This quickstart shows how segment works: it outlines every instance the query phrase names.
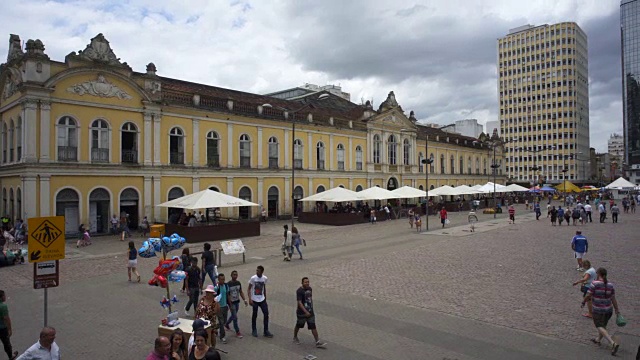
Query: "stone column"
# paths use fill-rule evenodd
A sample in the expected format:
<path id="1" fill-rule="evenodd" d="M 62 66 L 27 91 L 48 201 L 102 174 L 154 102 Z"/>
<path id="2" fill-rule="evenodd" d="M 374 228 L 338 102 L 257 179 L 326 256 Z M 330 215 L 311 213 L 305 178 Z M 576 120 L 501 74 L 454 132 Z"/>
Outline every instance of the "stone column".
<path id="1" fill-rule="evenodd" d="M 227 167 L 230 168 L 234 166 L 233 159 L 233 147 L 237 142 L 233 137 L 233 124 L 228 124 L 227 127 Z"/>
<path id="2" fill-rule="evenodd" d="M 50 153 L 50 141 L 57 138 L 55 131 L 52 134 L 51 127 L 51 103 L 48 101 L 40 101 L 40 162 L 48 162 L 52 161 Z M 23 149 L 29 141 L 32 141 L 36 139 L 29 139 L 25 129 L 23 129 Z"/>
<path id="3" fill-rule="evenodd" d="M 309 150 L 308 154 L 309 158 L 308 169 L 312 169 L 313 167 L 313 153 L 316 145 L 312 144 L 312 134 L 310 133 L 308 133 L 308 146 Z"/>
<path id="4" fill-rule="evenodd" d="M 263 131 L 262 127 L 258 127 L 257 130 L 258 130 L 257 141 L 257 168 L 259 169 L 263 168 L 263 138 L 262 140 L 263 135 Z"/>
<path id="5" fill-rule="evenodd" d="M 22 209 L 19 209 L 18 216 L 23 219 L 26 219 L 37 216 L 36 200 L 37 194 L 36 188 L 36 184 L 37 176 L 23 176 L 21 180 L 22 180 L 21 189 L 22 187 Z"/>
<path id="6" fill-rule="evenodd" d="M 167 220 L 162 218 L 162 208 L 156 207 L 157 205 L 161 203 L 161 176 L 158 174 L 152 176 L 153 182 L 153 202 L 152 206 L 153 210 L 153 217 L 154 221 L 158 221 Z"/>
<path id="7" fill-rule="evenodd" d="M 334 157 L 334 151 L 333 136 L 332 133 L 329 137 L 329 158 L 327 162 L 328 164 L 327 169 L 330 170 L 330 171 L 334 169 L 333 167 Z"/>
<path id="8" fill-rule="evenodd" d="M 144 215 L 147 216 L 149 221 L 152 221 L 153 217 L 152 198 L 152 182 L 153 178 L 150 176 L 144 176 L 143 193 Z"/>
<path id="9" fill-rule="evenodd" d="M 330 177 L 329 182 L 329 189 L 335 188 L 334 187 L 334 178 L 332 177 Z"/>
<path id="10" fill-rule="evenodd" d="M 199 133 L 199 119 L 195 118 L 193 120 L 192 118 L 193 126 L 193 143 L 192 152 L 193 150 L 192 157 L 192 166 L 196 167 L 200 166 L 199 151 L 200 134 Z"/>
<path id="11" fill-rule="evenodd" d="M 23 111 L 23 130 L 27 139 L 26 143 L 23 143 L 24 153 L 24 162 L 31 163 L 37 162 L 36 146 L 37 142 L 37 111 L 38 105 L 35 100 L 27 99 L 22 103 Z M 42 137 L 46 137 L 50 135 L 49 133 Z"/>
<path id="12" fill-rule="evenodd" d="M 283 144 L 284 152 L 284 167 L 285 169 L 289 169 L 293 151 L 293 141 L 295 140 L 289 140 L 290 135 L 290 131 L 285 129 L 284 134 L 284 146 Z M 291 147 L 291 151 L 289 150 Z"/>
<path id="13" fill-rule="evenodd" d="M 50 175 L 40 175 L 40 207 L 39 216 L 42 217 L 51 216 L 51 210 L 50 199 L 51 195 L 50 186 Z M 35 188 L 34 191 L 35 194 Z"/>
<path id="14" fill-rule="evenodd" d="M 192 178 L 192 193 L 194 193 L 200 191 L 200 178 L 195 176 L 193 177 Z"/>
<path id="15" fill-rule="evenodd" d="M 349 190 L 351 190 L 355 191 L 353 187 L 353 178 L 351 177 L 350 176 L 348 184 L 349 188 Z"/>
<path id="16" fill-rule="evenodd" d="M 161 166 L 161 115 L 157 113 L 153 114 L 154 130 L 154 145 L 152 151 L 154 155 L 153 166 Z"/>
<path id="17" fill-rule="evenodd" d="M 144 113 L 144 117 L 143 140 L 142 138 L 143 143 L 144 157 L 143 164 L 146 166 L 151 166 L 152 164 L 151 156 L 152 152 L 152 113 Z M 151 219 L 151 217 L 148 218 Z"/>
<path id="18" fill-rule="evenodd" d="M 291 207 L 292 196 L 291 191 L 291 180 L 290 176 L 284 178 L 284 198 L 283 205 L 281 205 L 279 210 L 281 215 L 282 214 L 288 214 L 288 211 L 290 211 Z"/>
<path id="19" fill-rule="evenodd" d="M 264 178 L 262 177 L 258 177 L 258 182 L 257 197 L 258 203 L 266 208 L 267 208 L 267 202 L 264 201 Z"/>
<path id="20" fill-rule="evenodd" d="M 355 149 L 353 148 L 352 139 L 350 136 L 348 139 L 348 149 L 345 150 L 348 161 L 346 165 L 346 170 L 351 171 L 355 170 L 354 169 L 353 165 L 355 154 Z"/>
<path id="21" fill-rule="evenodd" d="M 236 194 L 234 194 L 233 183 L 233 177 L 228 177 L 226 178 L 227 182 L 227 194 L 232 196 L 236 196 Z M 237 208 L 227 208 L 227 217 L 237 217 L 237 209 L 239 208 L 235 207 Z"/>

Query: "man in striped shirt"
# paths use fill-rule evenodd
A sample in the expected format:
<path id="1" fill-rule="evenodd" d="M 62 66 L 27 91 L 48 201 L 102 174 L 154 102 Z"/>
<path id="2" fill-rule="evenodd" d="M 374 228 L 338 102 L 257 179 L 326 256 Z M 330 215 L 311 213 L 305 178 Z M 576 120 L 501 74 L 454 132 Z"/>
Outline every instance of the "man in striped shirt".
<path id="1" fill-rule="evenodd" d="M 597 279 L 593 281 L 588 291 L 587 296 L 583 299 L 582 306 L 584 306 L 587 301 L 591 300 L 594 324 L 598 331 L 598 336 L 590 341 L 600 346 L 603 336 L 611 343 L 612 349 L 612 355 L 616 354 L 620 345 L 613 341 L 606 328 L 609 320 L 612 317 L 613 309 L 618 316 L 619 312 L 618 304 L 615 297 L 615 290 L 614 286 L 607 278 L 607 270 L 604 268 L 598 268 L 597 272 Z"/>

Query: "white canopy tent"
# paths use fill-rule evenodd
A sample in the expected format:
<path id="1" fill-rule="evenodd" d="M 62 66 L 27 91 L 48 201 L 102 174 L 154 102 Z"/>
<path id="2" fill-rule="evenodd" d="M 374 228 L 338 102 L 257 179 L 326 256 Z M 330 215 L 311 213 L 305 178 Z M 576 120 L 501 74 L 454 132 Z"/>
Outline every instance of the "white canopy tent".
<path id="1" fill-rule="evenodd" d="M 363 198 L 361 200 L 378 200 L 395 199 L 400 197 L 396 194 L 391 191 L 376 186 L 372 187 L 356 193 Z"/>
<path id="2" fill-rule="evenodd" d="M 217 208 L 242 207 L 245 206 L 259 206 L 258 204 L 218 192 L 207 189 L 188 195 L 156 205 L 160 207 L 189 209 L 192 210 L 196 209 Z"/>
<path id="3" fill-rule="evenodd" d="M 494 191 L 494 183 L 490 182 L 486 182 L 488 183 L 484 185 L 477 189 L 477 190 L 481 191 L 485 193 L 493 193 Z M 498 192 L 498 188 L 499 189 L 506 187 L 504 185 L 496 184 L 495 185 L 495 191 Z"/>
<path id="4" fill-rule="evenodd" d="M 320 201 L 333 202 L 339 202 L 354 201 L 365 200 L 360 194 L 362 192 L 355 192 L 341 187 L 337 187 L 309 196 L 298 201 L 305 202 Z"/>
<path id="5" fill-rule="evenodd" d="M 473 188 L 471 189 L 477 190 L 483 186 L 484 185 L 478 184 L 470 187 Z"/>
<path id="6" fill-rule="evenodd" d="M 636 185 L 628 181 L 622 177 L 620 177 L 605 187 L 607 189 L 627 190 L 631 190 L 635 189 Z"/>
<path id="7" fill-rule="evenodd" d="M 457 193 L 453 195 L 467 195 L 483 193 L 466 185 L 461 185 L 456 187 L 455 186 L 454 191 Z"/>
<path id="8" fill-rule="evenodd" d="M 404 186 L 399 188 L 392 191 L 391 192 L 395 194 L 397 198 L 415 198 L 424 197 L 428 194 L 425 191 L 417 189 L 413 187 L 409 186 Z"/>
<path id="9" fill-rule="evenodd" d="M 504 193 L 513 192 L 527 192 L 530 190 L 529 189 L 516 184 L 512 184 L 507 186 L 499 188 L 496 189 L 496 192 Z"/>
<path id="10" fill-rule="evenodd" d="M 443 185 L 443 186 L 437 188 L 430 191 L 429 192 L 430 195 L 441 196 L 447 196 L 458 195 L 453 187 L 447 185 Z"/>

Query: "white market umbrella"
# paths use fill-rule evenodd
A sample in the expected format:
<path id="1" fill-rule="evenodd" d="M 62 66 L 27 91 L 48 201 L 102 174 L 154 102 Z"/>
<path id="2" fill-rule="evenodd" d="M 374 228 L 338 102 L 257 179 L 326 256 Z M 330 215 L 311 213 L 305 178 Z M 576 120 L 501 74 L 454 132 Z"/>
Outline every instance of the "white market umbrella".
<path id="1" fill-rule="evenodd" d="M 364 200 L 378 200 L 395 199 L 399 197 L 391 191 L 375 186 L 370 188 L 369 188 L 359 192 L 357 194 L 363 197 Z"/>
<path id="2" fill-rule="evenodd" d="M 620 177 L 605 187 L 607 189 L 633 189 L 637 186 L 636 185 L 632 183 L 621 177 Z"/>
<path id="3" fill-rule="evenodd" d="M 498 192 L 528 192 L 530 188 L 526 188 L 516 184 L 512 184 L 500 189 L 500 191 L 496 190 Z"/>
<path id="4" fill-rule="evenodd" d="M 422 190 L 420 190 L 410 186 L 404 186 L 399 188 L 392 191 L 391 192 L 395 194 L 397 198 L 413 198 L 424 197 L 426 196 L 426 192 Z"/>
<path id="5" fill-rule="evenodd" d="M 494 183 L 490 182 L 488 182 L 488 183 L 484 185 L 477 189 L 477 190 L 481 191 L 485 193 L 490 193 L 494 192 Z M 498 188 L 499 189 L 506 187 L 504 185 L 496 184 L 495 185 L 495 191 L 498 192 Z"/>
<path id="6" fill-rule="evenodd" d="M 315 201 L 338 202 L 353 201 L 363 200 L 359 192 L 355 192 L 341 187 L 335 187 L 337 188 L 330 189 L 320 193 L 315 194 L 298 201 L 308 202 Z"/>
<path id="7" fill-rule="evenodd" d="M 430 196 L 431 195 L 442 196 L 452 196 L 457 195 L 457 194 L 454 188 L 450 186 L 446 185 L 445 185 L 429 191 Z"/>
<path id="8" fill-rule="evenodd" d="M 477 190 L 483 186 L 484 185 L 478 184 L 470 187 L 473 188 L 471 189 Z"/>
<path id="9" fill-rule="evenodd" d="M 455 186 L 454 191 L 457 192 L 453 195 L 465 195 L 476 194 L 483 193 L 466 185 L 461 185 L 456 187 Z"/>
<path id="10" fill-rule="evenodd" d="M 156 205 L 160 207 L 189 209 L 222 208 L 250 206 L 259 206 L 258 204 L 218 192 L 207 189 L 166 202 Z"/>

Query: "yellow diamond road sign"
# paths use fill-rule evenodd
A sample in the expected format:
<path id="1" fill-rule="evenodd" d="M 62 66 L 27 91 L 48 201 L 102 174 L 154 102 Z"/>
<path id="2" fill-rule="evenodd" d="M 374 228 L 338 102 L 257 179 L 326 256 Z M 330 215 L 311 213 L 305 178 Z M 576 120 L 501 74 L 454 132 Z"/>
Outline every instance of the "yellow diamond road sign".
<path id="1" fill-rule="evenodd" d="M 56 216 L 54 217 L 48 217 L 32 218 L 28 219 L 28 230 L 29 234 L 28 249 L 28 260 L 32 263 L 55 260 L 65 259 L 65 221 L 63 216 Z"/>

